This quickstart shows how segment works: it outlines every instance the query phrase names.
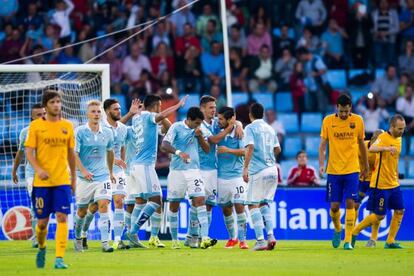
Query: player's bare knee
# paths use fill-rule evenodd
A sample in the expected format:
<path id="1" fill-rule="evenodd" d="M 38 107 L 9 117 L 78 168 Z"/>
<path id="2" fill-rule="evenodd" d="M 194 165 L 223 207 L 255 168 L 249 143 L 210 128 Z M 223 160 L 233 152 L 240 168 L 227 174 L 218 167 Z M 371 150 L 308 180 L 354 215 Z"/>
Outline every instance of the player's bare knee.
<path id="1" fill-rule="evenodd" d="M 243 214 L 245 211 L 244 205 L 242 204 L 234 204 L 235 209 L 237 214 Z"/>
<path id="2" fill-rule="evenodd" d="M 37 223 L 38 228 L 41 230 L 43 230 L 47 228 L 48 226 L 48 219 L 39 219 Z"/>
<path id="3" fill-rule="evenodd" d="M 123 210 L 123 197 L 118 197 L 114 198 L 114 204 L 115 208 L 120 209 L 122 208 Z"/>
<path id="4" fill-rule="evenodd" d="M 108 208 L 109 202 L 108 200 L 100 200 L 98 203 L 99 212 L 101 213 L 105 213 L 108 212 Z"/>
<path id="5" fill-rule="evenodd" d="M 139 197 L 135 199 L 136 203 L 139 204 L 145 204 L 147 201 L 144 199 Z"/>
<path id="6" fill-rule="evenodd" d="M 223 207 L 223 212 L 224 216 L 227 216 L 225 217 L 232 215 L 232 207 L 226 206 L 227 207 Z"/>
<path id="7" fill-rule="evenodd" d="M 151 197 L 149 200 L 153 202 L 159 204 L 157 205 L 161 205 L 161 197 L 159 196 L 154 196 L 156 197 Z"/>
<path id="8" fill-rule="evenodd" d="M 126 206 L 126 210 L 128 213 L 132 213 L 134 208 L 134 204 L 127 204 Z"/>
<path id="9" fill-rule="evenodd" d="M 192 203 L 193 201 L 193 206 L 195 207 L 199 207 L 205 205 L 205 201 L 204 197 L 195 197 L 194 199 L 193 197 Z"/>
<path id="10" fill-rule="evenodd" d="M 352 199 L 347 199 L 346 202 L 346 209 L 354 209 L 355 207 L 355 201 Z"/>
<path id="11" fill-rule="evenodd" d="M 87 208 L 81 207 L 83 208 L 78 208 L 77 211 L 77 215 L 81 218 L 85 217 L 87 212 Z"/>
<path id="12" fill-rule="evenodd" d="M 402 210 L 395 210 L 394 213 L 398 215 L 404 215 L 405 209 L 400 209 Z"/>
<path id="13" fill-rule="evenodd" d="M 213 207 L 212 205 L 208 204 L 206 204 L 206 207 L 207 211 L 211 211 Z"/>
<path id="14" fill-rule="evenodd" d="M 67 214 L 57 212 L 56 215 L 56 221 L 59 223 L 63 223 L 67 222 Z"/>
<path id="15" fill-rule="evenodd" d="M 340 209 L 340 204 L 336 202 L 332 202 L 330 208 L 330 210 L 334 213 L 338 212 Z"/>
<path id="16" fill-rule="evenodd" d="M 98 204 L 94 203 L 95 204 L 90 204 L 88 210 L 89 208 L 89 210 L 92 214 L 96 213 L 96 212 L 98 209 Z"/>
<path id="17" fill-rule="evenodd" d="M 170 202 L 169 209 L 170 211 L 174 213 L 178 212 L 179 206 L 180 203 L 178 202 Z"/>
<path id="18" fill-rule="evenodd" d="M 259 208 L 259 205 L 248 205 L 248 209 L 251 210 L 257 208 Z"/>

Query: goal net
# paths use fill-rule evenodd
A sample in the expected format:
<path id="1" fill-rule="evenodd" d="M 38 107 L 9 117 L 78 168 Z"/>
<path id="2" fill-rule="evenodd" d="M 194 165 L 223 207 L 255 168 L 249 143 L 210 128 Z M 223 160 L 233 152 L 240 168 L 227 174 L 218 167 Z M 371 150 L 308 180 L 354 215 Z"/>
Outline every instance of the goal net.
<path id="1" fill-rule="evenodd" d="M 97 99 L 102 101 L 109 97 L 109 65 L 103 64 L 87 64 L 85 65 L 0 65 L 0 220 L 1 224 L 0 239 L 8 239 L 21 240 L 30 239 L 33 235 L 30 219 L 30 200 L 28 195 L 25 171 L 25 157 L 17 171 L 18 183 L 14 185 L 12 173 L 14 159 L 19 147 L 19 135 L 23 128 L 27 127 L 31 120 L 31 110 L 33 105 L 41 103 L 43 91 L 47 88 L 62 91 L 62 116 L 72 121 L 75 127 L 86 122 L 86 108 L 88 100 Z M 50 236 L 54 236 L 55 222 L 51 220 Z M 71 226 L 72 221 L 68 221 Z"/>

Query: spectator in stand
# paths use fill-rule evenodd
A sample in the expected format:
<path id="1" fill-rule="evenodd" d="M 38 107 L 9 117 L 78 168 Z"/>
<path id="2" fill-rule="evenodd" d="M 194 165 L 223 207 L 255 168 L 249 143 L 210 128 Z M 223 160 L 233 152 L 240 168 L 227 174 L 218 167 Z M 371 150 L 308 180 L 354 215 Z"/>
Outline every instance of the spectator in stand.
<path id="1" fill-rule="evenodd" d="M 351 52 L 352 58 L 352 63 L 354 68 L 368 68 L 368 64 L 371 56 L 372 34 L 371 35 L 372 22 L 370 18 L 367 14 L 367 9 L 365 5 L 361 4 L 357 4 L 355 9 L 351 13 L 350 20 L 348 21 L 347 32 L 349 35 L 349 39 L 348 41 Z"/>
<path id="2" fill-rule="evenodd" d="M 414 45 L 413 41 L 409 40 L 405 43 L 405 50 L 404 54 L 400 55 L 398 60 L 400 72 L 407 73 L 411 78 L 414 77 Z"/>
<path id="3" fill-rule="evenodd" d="M 406 88 L 409 84 L 411 79 L 409 74 L 405 73 L 404 73 L 402 74 L 401 74 L 399 86 L 398 91 L 399 96 L 404 96 L 405 94 L 405 90 Z"/>
<path id="4" fill-rule="evenodd" d="M 194 15 L 189 7 L 186 7 L 186 8 L 182 10 L 178 13 L 173 14 L 170 18 L 170 22 L 172 23 L 172 31 L 175 37 L 180 37 L 185 35 L 185 30 L 187 23 L 191 26 L 195 26 L 196 22 L 196 19 Z M 187 4 L 187 0 L 179 0 L 177 5 L 175 9 L 181 8 Z"/>
<path id="5" fill-rule="evenodd" d="M 265 115 L 266 121 L 275 131 L 279 140 L 280 144 L 283 145 L 284 138 L 286 134 L 286 132 L 284 126 L 281 122 L 277 120 L 277 116 L 276 112 L 272 109 L 267 109 Z"/>
<path id="6" fill-rule="evenodd" d="M 71 29 L 70 18 L 69 18 L 71 13 L 74 8 L 74 6 L 71 0 L 60 0 L 56 2 L 55 12 L 52 15 L 52 22 L 60 27 L 60 34 L 59 36 L 61 44 L 65 44 L 66 42 L 70 42 Z"/>
<path id="7" fill-rule="evenodd" d="M 58 64 L 82 64 L 82 62 L 79 57 L 75 54 L 73 47 L 68 47 L 59 53 L 56 60 Z M 67 43 L 63 46 L 67 46 L 71 44 L 70 43 Z"/>
<path id="8" fill-rule="evenodd" d="M 194 34 L 194 30 L 193 26 L 189 23 L 184 24 L 184 29 L 183 36 L 178 37 L 175 41 L 175 52 L 177 56 L 182 57 L 186 52 L 189 47 L 192 46 L 200 53 L 201 51 L 201 46 L 200 41 Z"/>
<path id="9" fill-rule="evenodd" d="M 289 34 L 289 26 L 287 25 L 282 25 L 280 29 L 280 36 L 275 37 L 274 42 L 275 47 L 274 52 L 274 57 L 277 58 L 281 56 L 282 55 L 282 51 L 287 48 L 293 53 L 294 50 L 296 46 L 296 42 L 295 41 Z"/>
<path id="10" fill-rule="evenodd" d="M 201 63 L 200 62 L 198 49 L 194 46 L 190 46 L 185 52 L 183 65 L 177 68 L 180 72 L 181 79 L 180 84 L 180 91 L 184 91 L 187 93 L 197 92 L 201 90 L 200 88 L 202 73 Z"/>
<path id="11" fill-rule="evenodd" d="M 203 36 L 205 35 L 209 19 L 210 20 L 215 20 L 216 23 L 220 22 L 219 19 L 213 12 L 211 5 L 207 3 L 203 7 L 203 13 L 202 15 L 198 17 L 196 25 L 196 31 L 199 36 Z M 215 31 L 219 31 L 220 27 L 220 23 L 216 25 L 217 30 Z"/>
<path id="12" fill-rule="evenodd" d="M 162 95 L 166 94 L 171 95 L 171 94 L 176 95 L 178 95 L 178 89 L 177 82 L 173 77 L 169 71 L 165 70 L 160 74 L 160 75 L 157 80 L 157 84 L 158 88 L 157 91 L 159 91 Z"/>
<path id="13" fill-rule="evenodd" d="M 258 23 L 254 28 L 254 32 L 250 34 L 247 39 L 247 54 L 253 56 L 258 56 L 261 50 L 262 46 L 266 45 L 268 48 L 271 55 L 272 55 L 272 43 L 271 38 L 264 25 L 260 23 Z"/>
<path id="14" fill-rule="evenodd" d="M 20 32 L 18 29 L 13 29 L 11 35 L 6 38 L 6 39 L 0 47 L 0 60 L 3 62 L 14 60 L 20 58 L 19 52 L 23 45 L 23 43 Z"/>
<path id="15" fill-rule="evenodd" d="M 141 73 L 144 69 L 151 73 L 152 71 L 151 65 L 148 57 L 142 54 L 142 46 L 138 43 L 134 43 L 131 47 L 131 51 L 130 55 L 125 58 L 122 65 L 122 69 L 124 76 L 125 81 L 129 86 L 134 86 L 136 82 L 140 79 Z"/>
<path id="16" fill-rule="evenodd" d="M 344 49 L 343 40 L 348 38 L 347 33 L 340 27 L 338 25 L 335 19 L 330 19 L 328 29 L 322 36 L 322 44 L 325 51 L 324 59 L 328 67 L 332 69 L 339 68 L 345 68 Z"/>
<path id="17" fill-rule="evenodd" d="M 396 110 L 404 116 L 407 126 L 407 132 L 411 134 L 411 135 L 414 134 L 414 104 L 413 89 L 412 85 L 408 85 L 406 88 L 405 92 L 405 96 L 401 96 L 397 99 L 396 106 Z"/>
<path id="18" fill-rule="evenodd" d="M 289 48 L 285 48 L 283 51 L 282 55 L 276 62 L 274 70 L 276 74 L 278 82 L 278 87 L 279 91 L 288 91 L 290 87 L 290 82 L 291 76 L 294 70 L 294 67 L 297 61 L 296 60 L 292 55 L 292 54 Z"/>
<path id="19" fill-rule="evenodd" d="M 101 63 L 106 63 L 110 65 L 110 77 L 111 83 L 118 83 L 122 81 L 123 72 L 122 69 L 122 61 L 118 58 L 116 57 L 114 49 L 112 49 L 107 52 L 106 52 L 104 56 L 101 60 Z"/>
<path id="20" fill-rule="evenodd" d="M 376 96 L 375 98 L 371 92 L 367 97 L 361 97 L 357 105 L 356 110 L 362 117 L 364 121 L 365 126 L 366 138 L 370 139 L 375 131 L 380 128 L 381 123 L 389 118 L 389 113 L 384 107 L 383 103 L 378 103 Z"/>
<path id="21" fill-rule="evenodd" d="M 306 48 L 299 48 L 298 53 L 299 58 L 304 64 L 305 82 L 306 88 L 307 86 L 306 100 L 305 102 L 307 107 L 306 109 L 311 112 L 315 112 L 318 111 L 322 113 L 326 112 L 329 105 L 329 101 L 328 96 L 326 89 L 326 76 L 327 68 L 321 57 L 317 55 L 315 55 Z"/>
<path id="22" fill-rule="evenodd" d="M 18 24 L 20 30 L 24 30 L 32 32 L 36 32 L 38 33 L 43 24 L 43 20 L 41 16 L 39 14 L 37 10 L 37 6 L 36 3 L 29 3 L 27 10 L 27 14 L 25 17 L 16 19 L 20 22 Z"/>
<path id="23" fill-rule="evenodd" d="M 148 52 L 152 52 L 152 50 L 157 48 L 157 47 L 161 42 L 165 43 L 168 47 L 172 47 L 173 45 L 173 38 L 169 31 L 169 27 L 165 21 L 161 21 L 157 23 L 156 28 L 154 28 L 154 32 L 151 38 L 151 47 Z"/>
<path id="24" fill-rule="evenodd" d="M 152 80 L 151 75 L 149 71 L 145 69 L 143 69 L 138 80 L 134 82 L 133 87 L 133 91 L 138 94 L 138 98 L 142 98 L 149 94 L 154 92 L 155 91 Z"/>
<path id="25" fill-rule="evenodd" d="M 218 85 L 223 86 L 223 79 L 225 74 L 224 65 L 224 57 L 221 51 L 221 47 L 219 43 L 214 40 L 211 44 L 211 53 L 203 52 L 201 58 L 201 63 L 204 75 L 204 90 L 210 90 L 212 85 Z"/>
<path id="26" fill-rule="evenodd" d="M 246 47 L 245 49 L 246 43 L 246 39 L 244 31 L 239 25 L 235 24 L 231 27 L 230 34 L 229 41 L 228 41 L 230 49 L 236 47 L 242 49 L 242 56 L 244 57 L 246 54 Z"/>
<path id="27" fill-rule="evenodd" d="M 259 5 L 256 11 L 250 20 L 250 28 L 253 29 L 257 24 L 261 24 L 265 26 L 266 30 L 269 31 L 271 30 L 271 22 L 270 18 L 267 13 L 265 8 L 263 5 Z"/>
<path id="28" fill-rule="evenodd" d="M 290 169 L 287 180 L 288 186 L 295 187 L 306 187 L 319 186 L 320 182 L 317 171 L 311 166 L 307 164 L 308 161 L 306 151 L 302 150 L 297 153 L 296 158 L 298 164 Z"/>
<path id="29" fill-rule="evenodd" d="M 372 87 L 372 92 L 378 96 L 380 100 L 384 102 L 387 107 L 393 106 L 398 95 L 399 82 L 395 65 L 388 65 L 386 68 L 386 72 L 384 76 L 377 78 Z"/>
<path id="30" fill-rule="evenodd" d="M 300 22 L 302 26 L 310 26 L 317 30 L 321 30 L 323 28 L 323 24 L 327 16 L 327 12 L 325 6 L 321 0 L 301 0 L 298 5 L 296 11 L 295 15 L 296 19 Z M 319 31 L 316 32 L 320 33 Z"/>
<path id="31" fill-rule="evenodd" d="M 299 48 L 303 47 L 308 49 L 310 51 L 315 54 L 320 54 L 322 50 L 322 44 L 319 38 L 313 34 L 312 30 L 310 28 L 306 27 L 303 32 L 303 33 L 302 37 L 298 40 L 297 47 Z"/>
<path id="32" fill-rule="evenodd" d="M 216 30 L 217 23 L 214 19 L 210 19 L 207 24 L 206 31 L 204 34 L 201 39 L 201 44 L 202 50 L 206 52 L 210 52 L 210 48 L 211 42 L 215 41 L 216 42 L 222 42 L 223 38 L 221 33 Z"/>
<path id="33" fill-rule="evenodd" d="M 243 58 L 241 54 L 242 50 L 241 48 L 233 47 L 232 47 L 229 54 L 231 74 L 231 79 L 232 89 L 235 91 L 240 91 L 247 92 L 247 84 L 246 80 L 248 72 L 248 66 L 246 63 L 246 58 Z"/>
<path id="34" fill-rule="evenodd" d="M 335 18 L 339 27 L 343 29 L 345 29 L 347 25 L 348 7 L 348 0 L 333 0 L 330 8 L 329 15 L 330 18 Z"/>
<path id="35" fill-rule="evenodd" d="M 266 92 L 275 92 L 277 89 L 277 85 L 274 80 L 273 73 L 273 64 L 271 58 L 270 48 L 266 45 L 263 45 L 260 50 L 260 53 L 258 57 L 252 57 L 251 61 L 251 65 L 249 67 L 249 72 L 251 72 L 251 78 L 248 83 L 249 87 L 249 91 L 254 93 L 259 91 L 265 89 Z"/>
<path id="36" fill-rule="evenodd" d="M 95 48 L 94 46 L 95 42 L 87 42 L 80 45 L 80 47 L 78 52 L 79 54 L 78 55 L 82 62 L 85 63 L 96 56 Z M 88 39 L 89 39 L 87 30 L 81 30 L 79 33 L 78 37 L 78 41 L 84 41 Z"/>
<path id="37" fill-rule="evenodd" d="M 414 0 L 406 0 L 407 4 L 407 7 L 401 11 L 399 19 L 400 25 L 400 33 L 403 40 L 403 43 L 408 40 L 414 40 Z"/>
<path id="38" fill-rule="evenodd" d="M 379 8 L 372 12 L 373 27 L 374 37 L 374 44 L 375 58 L 376 66 L 382 67 L 392 62 L 394 58 L 395 54 L 395 46 L 397 35 L 399 31 L 399 23 L 398 14 L 396 10 L 390 8 L 388 0 L 380 0 Z"/>
<path id="39" fill-rule="evenodd" d="M 150 60 L 151 62 L 152 70 L 154 77 L 159 77 L 164 71 L 168 71 L 172 76 L 175 76 L 175 65 L 174 60 L 172 56 L 172 53 L 168 46 L 165 42 L 160 42 L 157 47 L 154 54 L 151 58 Z"/>
<path id="40" fill-rule="evenodd" d="M 303 67 L 303 63 L 299 62 L 296 62 L 293 73 L 291 76 L 290 83 L 290 89 L 292 93 L 292 97 L 294 109 L 295 112 L 299 114 L 299 115 L 305 111 L 305 97 L 307 90 L 304 79 L 305 77 Z M 301 118 L 301 116 L 298 117 Z"/>
<path id="41" fill-rule="evenodd" d="M 210 95 L 214 97 L 216 100 L 216 109 L 219 110 L 223 107 L 227 105 L 226 99 L 225 98 L 221 92 L 221 90 L 220 86 L 216 85 L 213 85 L 210 90 Z"/>

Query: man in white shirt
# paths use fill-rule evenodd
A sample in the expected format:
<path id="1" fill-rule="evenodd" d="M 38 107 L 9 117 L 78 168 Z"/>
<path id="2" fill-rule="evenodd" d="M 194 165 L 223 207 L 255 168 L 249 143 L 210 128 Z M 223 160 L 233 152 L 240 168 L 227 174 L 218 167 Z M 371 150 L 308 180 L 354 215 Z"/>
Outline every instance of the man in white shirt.
<path id="1" fill-rule="evenodd" d="M 126 82 L 130 85 L 139 80 L 142 70 L 146 69 L 147 71 L 152 72 L 151 65 L 148 58 L 142 52 L 141 46 L 137 43 L 134 43 L 131 47 L 131 54 L 124 59 L 122 66 L 122 71 L 124 75 Z"/>
<path id="2" fill-rule="evenodd" d="M 260 49 L 260 53 L 257 59 L 254 60 L 252 66 L 251 66 L 253 78 L 249 82 L 249 88 L 251 92 L 259 92 L 262 85 L 266 86 L 267 92 L 275 92 L 277 88 L 277 84 L 273 79 L 273 64 L 271 58 L 271 54 L 269 46 L 263 45 Z"/>
<path id="3" fill-rule="evenodd" d="M 396 110 L 403 115 L 407 125 L 407 132 L 411 133 L 412 135 L 414 132 L 414 103 L 413 92 L 413 88 L 411 85 L 407 85 L 405 89 L 405 94 L 403 97 L 399 97 L 397 100 L 396 105 Z"/>
<path id="4" fill-rule="evenodd" d="M 69 17 L 74 8 L 74 6 L 71 0 L 61 0 L 56 3 L 55 11 L 52 16 L 52 21 L 60 27 L 60 36 L 59 34 L 60 39 L 68 40 L 70 39 L 71 31 L 70 21 Z"/>

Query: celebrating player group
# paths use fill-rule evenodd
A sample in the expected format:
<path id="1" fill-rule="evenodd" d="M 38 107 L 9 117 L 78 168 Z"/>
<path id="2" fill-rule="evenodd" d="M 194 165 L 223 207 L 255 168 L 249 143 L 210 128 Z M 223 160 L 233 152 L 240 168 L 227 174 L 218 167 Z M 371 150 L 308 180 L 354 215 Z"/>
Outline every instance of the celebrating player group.
<path id="1" fill-rule="evenodd" d="M 216 112 L 216 99 L 210 96 L 202 96 L 199 107 L 189 107 L 185 120 L 172 124 L 167 118 L 185 104 L 187 97 L 183 97 L 176 105 L 163 110 L 161 97 L 149 94 L 142 102 L 134 100 L 128 113 L 121 118 L 121 106 L 116 99 L 106 99 L 104 103 L 94 100 L 87 104 L 87 123 L 74 129 L 71 122 L 61 118 L 62 96 L 58 91 L 45 90 L 42 104 L 32 108 L 32 124 L 20 134 L 20 147 L 14 164 L 13 179 L 18 182 L 16 171 L 24 150 L 27 156 L 26 177 L 33 206 L 33 215 L 38 249 L 36 265 L 44 268 L 49 215 L 55 212 L 57 221 L 55 269 L 68 268 L 63 260 L 68 240 L 67 216 L 70 211 L 71 193 L 75 194 L 77 210 L 74 219 L 74 248 L 77 253 L 88 249 L 87 232 L 97 211 L 99 215 L 98 225 L 103 252 L 133 248 L 147 248 L 138 238 L 138 230 L 149 220 L 151 227 L 151 235 L 148 246 L 156 248 L 166 247 L 158 238 L 163 208 L 161 187 L 155 168 L 158 146 L 158 137 L 162 135 L 161 150 L 171 155 L 170 169 L 167 181 L 168 210 L 166 215 L 172 239 L 172 248 L 179 249 L 182 245 L 178 239 L 178 212 L 180 202 L 186 199 L 190 201 L 189 224 L 185 246 L 206 249 L 215 245 L 218 241 L 209 237 L 212 207 L 218 204 L 222 208 L 229 239 L 224 247 L 232 248 L 238 245 L 240 249 L 249 249 L 246 239 L 246 213 L 248 209 L 256 238 L 253 250 L 273 250 L 276 244 L 273 222 L 269 203 L 273 201 L 277 186 L 278 174 L 275 160 L 281 149 L 276 133 L 263 119 L 264 111 L 262 104 L 254 103 L 249 108 L 250 124 L 245 128 L 237 121 L 233 107 L 224 107 Z M 327 199 L 330 203 L 330 213 L 335 229 L 331 245 L 337 249 L 341 242 L 340 205 L 344 198 L 346 207 L 344 249 L 352 250 L 360 231 L 372 225 L 373 233 L 367 247 L 375 246 L 379 224 L 389 208 L 394 211 L 385 248 L 402 248 L 395 240 L 404 210 L 401 192 L 399 188 L 397 168 L 405 122 L 403 117 L 396 115 L 391 119 L 389 131 L 378 130 L 369 141 L 364 141 L 364 125 L 360 116 L 351 113 L 352 101 L 345 93 L 337 99 L 337 113 L 324 117 L 319 152 L 320 174 L 325 174 L 326 146 L 330 147 L 327 165 Z M 355 226 L 360 200 L 369 195 L 368 208 L 372 213 Z M 109 213 L 111 200 L 114 205 L 113 217 Z M 113 228 L 114 243 L 109 243 Z M 130 119 L 132 126 L 125 126 Z"/>

